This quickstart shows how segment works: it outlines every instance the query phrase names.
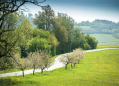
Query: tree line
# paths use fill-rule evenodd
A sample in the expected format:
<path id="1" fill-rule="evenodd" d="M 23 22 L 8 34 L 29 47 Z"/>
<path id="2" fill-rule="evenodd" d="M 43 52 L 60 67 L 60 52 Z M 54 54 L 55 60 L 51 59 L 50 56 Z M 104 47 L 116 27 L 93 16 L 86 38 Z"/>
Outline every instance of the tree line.
<path id="1" fill-rule="evenodd" d="M 96 19 L 95 21 L 91 22 L 87 21 L 83 21 L 80 23 L 75 22 L 74 25 L 76 26 L 80 25 L 78 26 L 87 26 L 85 27 L 81 27 L 84 33 L 89 34 L 97 33 L 104 34 L 112 34 L 115 38 L 119 38 L 119 22 L 117 23 L 115 23 L 111 21 L 106 20 L 102 20 Z"/>

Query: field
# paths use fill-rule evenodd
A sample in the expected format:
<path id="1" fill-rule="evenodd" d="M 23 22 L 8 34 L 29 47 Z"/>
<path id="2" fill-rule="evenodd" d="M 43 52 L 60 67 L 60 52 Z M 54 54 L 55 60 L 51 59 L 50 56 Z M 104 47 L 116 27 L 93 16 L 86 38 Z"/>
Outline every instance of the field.
<path id="1" fill-rule="evenodd" d="M 116 50 L 108 50 L 93 52 L 87 53 L 85 54 L 85 58 L 82 60 L 81 60 L 79 64 L 77 64 L 75 68 L 70 68 L 70 65 L 69 65 L 67 70 L 66 71 L 64 67 L 51 71 L 45 71 L 43 75 L 40 73 L 35 73 L 34 77 L 32 74 L 26 75 L 25 76 L 25 77 L 20 76 L 8 77 L 4 78 L 0 78 L 0 86 L 119 86 L 119 51 L 118 49 L 114 49 Z"/>
<path id="2" fill-rule="evenodd" d="M 98 40 L 99 43 L 97 44 L 102 45 L 119 45 L 119 39 L 117 39 L 111 35 L 109 34 L 89 34 L 94 37 Z"/>
<path id="3" fill-rule="evenodd" d="M 97 48 L 97 49 L 106 48 L 119 48 L 119 45 L 99 45 L 98 43 Z"/>

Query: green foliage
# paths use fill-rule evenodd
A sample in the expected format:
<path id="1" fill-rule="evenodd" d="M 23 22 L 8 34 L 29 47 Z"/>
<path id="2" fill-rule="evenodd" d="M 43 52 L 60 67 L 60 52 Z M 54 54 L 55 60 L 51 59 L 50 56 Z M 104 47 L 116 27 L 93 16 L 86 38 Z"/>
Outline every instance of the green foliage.
<path id="1" fill-rule="evenodd" d="M 91 37 L 88 33 L 85 37 L 86 40 L 89 45 L 90 45 L 91 49 L 95 49 L 97 46 L 98 41 L 97 41 L 95 37 Z"/>
<path id="2" fill-rule="evenodd" d="M 6 71 L 7 70 L 13 68 L 14 68 L 13 59 L 8 57 L 4 58 L 6 57 L 2 57 L 1 59 L 0 57 L 0 70 L 4 70 L 4 74 Z"/>
<path id="3" fill-rule="evenodd" d="M 51 25 L 54 18 L 54 14 L 55 16 L 54 12 L 48 4 L 47 6 L 42 8 L 43 12 L 39 12 L 39 15 L 33 20 L 35 25 L 38 25 L 36 26 L 40 29 L 49 30 L 47 31 L 52 31 L 52 26 Z"/>

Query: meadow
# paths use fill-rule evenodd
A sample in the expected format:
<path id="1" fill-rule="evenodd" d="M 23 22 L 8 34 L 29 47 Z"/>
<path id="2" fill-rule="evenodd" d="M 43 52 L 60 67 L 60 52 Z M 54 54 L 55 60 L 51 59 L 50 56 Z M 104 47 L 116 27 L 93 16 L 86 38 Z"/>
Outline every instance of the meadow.
<path id="1" fill-rule="evenodd" d="M 110 34 L 89 34 L 92 36 L 96 38 L 96 41 L 97 39 L 99 43 L 97 44 L 102 45 L 119 45 L 119 39 L 118 39 L 114 37 Z"/>
<path id="2" fill-rule="evenodd" d="M 119 86 L 119 51 L 118 49 L 115 49 L 111 50 L 106 50 L 94 52 L 87 53 L 85 54 L 85 58 L 82 60 L 81 60 L 79 64 L 76 64 L 76 67 L 72 68 L 71 68 L 69 63 L 68 68 L 66 71 L 64 67 L 56 69 L 52 71 L 45 71 L 44 74 L 39 73 L 35 73 L 35 75 L 29 74 L 30 75 L 25 75 L 25 77 L 20 76 L 8 77 L 0 78 L 0 86 Z"/>

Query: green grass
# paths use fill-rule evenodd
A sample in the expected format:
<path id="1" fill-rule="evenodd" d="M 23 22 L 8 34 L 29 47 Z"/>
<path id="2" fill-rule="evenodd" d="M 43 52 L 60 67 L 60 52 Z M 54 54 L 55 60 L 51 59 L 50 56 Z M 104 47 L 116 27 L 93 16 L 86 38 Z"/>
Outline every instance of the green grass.
<path id="1" fill-rule="evenodd" d="M 107 50 L 94 52 L 86 53 L 84 59 L 80 61 L 80 64 L 77 64 L 75 68 L 70 68 L 70 65 L 68 65 L 68 69 L 66 71 L 63 66 L 63 68 L 56 69 L 52 71 L 45 71 L 43 75 L 40 73 L 35 73 L 35 75 L 29 74 L 30 75 L 25 75 L 25 77 L 19 76 L 10 77 L 4 78 L 0 78 L 0 86 L 119 86 L 119 51 L 118 49 L 114 49 L 116 50 Z"/>
<path id="2" fill-rule="evenodd" d="M 97 44 L 102 45 L 119 45 L 119 39 L 118 39 L 114 37 L 110 34 L 89 34 L 94 37 L 98 40 L 99 43 Z"/>
<path id="3" fill-rule="evenodd" d="M 6 73 L 15 72 L 22 71 L 18 68 L 14 68 L 6 70 L 5 69 L 5 73 L 3 69 L 2 71 L 1 69 L 0 74 Z M 24 70 L 29 70 L 34 68 L 27 68 Z"/>
<path id="4" fill-rule="evenodd" d="M 119 48 L 119 45 L 97 45 L 97 49 L 106 48 Z"/>

